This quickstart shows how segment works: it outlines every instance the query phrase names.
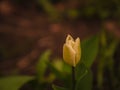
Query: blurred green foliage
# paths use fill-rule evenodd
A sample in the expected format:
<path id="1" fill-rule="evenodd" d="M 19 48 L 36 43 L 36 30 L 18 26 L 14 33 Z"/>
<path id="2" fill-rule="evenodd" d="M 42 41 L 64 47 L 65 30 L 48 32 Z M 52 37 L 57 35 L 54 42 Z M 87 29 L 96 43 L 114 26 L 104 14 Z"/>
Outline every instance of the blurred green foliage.
<path id="1" fill-rule="evenodd" d="M 0 90 L 19 90 L 24 84 L 33 79 L 35 78 L 31 76 L 9 76 L 7 77 L 1 77 L 0 80 Z"/>
<path id="2" fill-rule="evenodd" d="M 52 88 L 55 90 L 68 90 L 65 88 L 53 85 Z"/>
<path id="3" fill-rule="evenodd" d="M 109 88 L 111 88 L 113 90 L 117 90 L 117 85 L 119 85 L 120 83 L 118 77 L 115 76 L 115 68 L 116 70 L 115 64 L 116 60 L 114 59 L 114 55 L 119 44 L 119 39 L 115 37 L 115 36 L 110 33 L 106 32 L 108 31 L 102 30 L 100 36 L 100 48 L 98 56 L 99 57 L 97 71 L 98 69 L 97 74 L 98 87 L 102 90 L 104 88 L 103 83 L 105 83 L 105 79 L 106 77 L 108 81 L 107 83 L 109 84 Z M 119 72 L 119 71 L 120 70 L 116 71 Z"/>
<path id="4" fill-rule="evenodd" d="M 101 20 L 108 19 L 119 19 L 120 13 L 120 0 L 83 0 L 85 1 L 81 0 L 30 0 L 32 1 L 26 0 L 12 0 L 12 1 L 17 3 L 18 4 L 26 6 L 28 5 L 29 7 L 29 4 L 34 2 L 39 8 L 39 9 L 47 14 L 50 19 L 51 20 L 60 21 L 58 20 L 68 18 L 73 20 L 77 18 L 81 18 L 81 19 L 85 18 L 90 19 L 90 18 L 95 19 L 93 18 L 97 19 L 96 18 Z M 57 5 L 61 4 L 62 2 L 62 4 L 58 10 Z"/>
<path id="5" fill-rule="evenodd" d="M 120 18 L 119 16 L 120 14 L 120 1 L 118 0 L 83 0 L 85 1 L 81 0 L 38 0 L 38 1 L 43 8 L 48 14 L 49 15 L 53 17 L 60 16 L 68 16 L 66 17 L 71 19 L 82 18 L 97 18 L 102 20 L 105 19 L 113 18 L 116 19 Z M 64 5 L 64 10 L 61 12 L 58 11 L 60 10 L 57 10 L 54 4 L 55 1 L 55 4 L 58 3 L 62 2 Z M 74 4 L 77 3 L 76 5 Z"/>

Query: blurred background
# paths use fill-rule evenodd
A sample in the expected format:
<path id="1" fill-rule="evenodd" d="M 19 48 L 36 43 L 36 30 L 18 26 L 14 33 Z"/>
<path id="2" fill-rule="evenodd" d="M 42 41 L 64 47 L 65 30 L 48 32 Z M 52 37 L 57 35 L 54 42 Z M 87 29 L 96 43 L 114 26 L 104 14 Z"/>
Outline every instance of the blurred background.
<path id="1" fill-rule="evenodd" d="M 50 58 L 62 58 L 62 46 L 68 33 L 71 34 L 74 38 L 79 37 L 81 38 L 81 41 L 94 35 L 98 35 L 100 39 L 99 42 L 99 52 L 91 68 L 93 72 L 94 79 L 93 86 L 93 90 L 99 90 L 97 87 L 101 87 L 101 81 L 103 87 L 101 90 L 120 90 L 120 48 L 119 44 L 120 32 L 120 0 L 0 0 L 0 76 L 7 76 L 19 74 L 20 75 L 33 75 L 36 73 L 35 68 L 36 63 L 39 57 L 44 51 L 49 49 L 52 53 Z M 111 59 L 110 64 L 106 63 L 106 59 Z M 113 79 L 108 78 L 109 72 L 115 75 L 109 77 Z M 107 69 L 103 69 L 109 66 L 109 70 Z M 101 74 L 102 73 L 103 77 L 101 80 Z M 113 87 L 117 87 L 117 89 L 113 89 Z M 100 70 L 102 72 L 96 72 Z M 98 82 L 98 85 L 95 83 Z M 95 67 L 100 66 L 97 68 Z M 99 60 L 102 59 L 102 61 Z"/>

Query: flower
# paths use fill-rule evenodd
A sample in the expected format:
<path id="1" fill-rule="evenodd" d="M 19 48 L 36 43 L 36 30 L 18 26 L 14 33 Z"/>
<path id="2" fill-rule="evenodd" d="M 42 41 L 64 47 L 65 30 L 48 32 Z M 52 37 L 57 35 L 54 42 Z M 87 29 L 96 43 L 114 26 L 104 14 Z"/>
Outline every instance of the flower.
<path id="1" fill-rule="evenodd" d="M 81 52 L 80 43 L 80 39 L 78 38 L 75 40 L 73 39 L 71 35 L 68 35 L 66 39 L 66 41 L 64 45 L 63 46 L 63 58 L 66 63 L 74 67 L 77 65 L 80 60 L 81 56 Z"/>

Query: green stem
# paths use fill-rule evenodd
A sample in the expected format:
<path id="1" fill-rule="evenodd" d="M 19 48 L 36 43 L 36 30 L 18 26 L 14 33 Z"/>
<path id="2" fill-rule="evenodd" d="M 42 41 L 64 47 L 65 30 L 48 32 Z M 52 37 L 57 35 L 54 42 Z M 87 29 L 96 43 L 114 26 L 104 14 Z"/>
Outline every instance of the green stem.
<path id="1" fill-rule="evenodd" d="M 75 67 L 72 66 L 72 82 L 73 86 L 72 84 L 72 90 L 75 90 L 76 83 L 75 72 Z"/>

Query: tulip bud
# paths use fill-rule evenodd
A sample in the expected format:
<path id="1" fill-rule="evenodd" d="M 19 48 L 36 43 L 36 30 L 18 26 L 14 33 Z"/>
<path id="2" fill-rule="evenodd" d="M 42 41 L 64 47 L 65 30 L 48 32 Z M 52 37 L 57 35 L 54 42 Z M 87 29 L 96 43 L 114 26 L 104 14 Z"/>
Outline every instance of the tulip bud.
<path id="1" fill-rule="evenodd" d="M 63 46 L 63 58 L 66 63 L 74 67 L 76 66 L 77 63 L 78 65 L 79 60 L 80 62 L 81 54 L 80 41 L 80 40 L 78 37 L 75 41 L 69 34 L 66 39 L 66 41 L 64 45 Z"/>

